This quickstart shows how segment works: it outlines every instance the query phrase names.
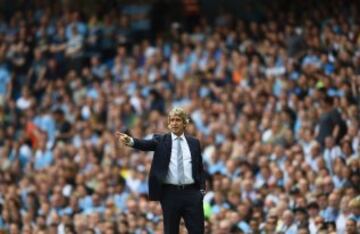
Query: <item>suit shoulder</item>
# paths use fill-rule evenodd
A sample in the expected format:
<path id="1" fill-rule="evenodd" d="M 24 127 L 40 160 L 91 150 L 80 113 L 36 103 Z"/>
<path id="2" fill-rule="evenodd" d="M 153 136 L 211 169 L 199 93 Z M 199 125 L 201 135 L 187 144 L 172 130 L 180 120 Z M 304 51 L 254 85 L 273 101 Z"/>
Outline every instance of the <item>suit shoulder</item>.
<path id="1" fill-rule="evenodd" d="M 159 141 L 162 141 L 169 137 L 171 137 L 171 135 L 169 134 L 161 134 L 157 133 L 153 135 L 153 138 Z"/>
<path id="2" fill-rule="evenodd" d="M 196 138 L 193 136 L 189 135 L 185 135 L 186 138 L 192 141 L 200 143 L 200 141 Z"/>

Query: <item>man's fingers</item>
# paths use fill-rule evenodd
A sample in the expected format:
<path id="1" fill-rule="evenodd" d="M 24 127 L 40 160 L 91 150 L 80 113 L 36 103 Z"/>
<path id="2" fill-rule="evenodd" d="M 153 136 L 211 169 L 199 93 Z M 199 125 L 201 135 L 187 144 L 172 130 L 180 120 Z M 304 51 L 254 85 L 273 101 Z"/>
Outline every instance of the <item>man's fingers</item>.
<path id="1" fill-rule="evenodd" d="M 115 135 L 118 139 L 119 140 L 123 143 L 125 144 L 129 142 L 130 141 L 130 137 L 126 134 L 122 133 L 118 131 L 114 133 L 116 134 Z"/>
<path id="2" fill-rule="evenodd" d="M 127 136 L 127 135 L 118 131 L 115 133 L 116 138 L 117 137 L 119 137 L 126 138 Z"/>
<path id="3" fill-rule="evenodd" d="M 118 131 L 116 133 L 115 131 L 115 136 L 118 137 L 122 135 L 122 133 Z"/>

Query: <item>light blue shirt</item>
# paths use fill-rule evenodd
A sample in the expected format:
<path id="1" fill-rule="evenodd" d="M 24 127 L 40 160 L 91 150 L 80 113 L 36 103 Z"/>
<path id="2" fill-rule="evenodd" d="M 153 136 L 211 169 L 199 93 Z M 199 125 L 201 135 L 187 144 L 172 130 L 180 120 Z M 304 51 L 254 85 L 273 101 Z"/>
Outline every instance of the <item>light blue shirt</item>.
<path id="1" fill-rule="evenodd" d="M 35 161 L 34 166 L 36 170 L 40 170 L 45 168 L 51 165 L 51 164 L 53 160 L 53 156 L 52 151 L 48 150 L 44 150 L 46 151 L 40 152 L 40 151 L 35 154 Z"/>
<path id="2" fill-rule="evenodd" d="M 178 144 L 177 140 L 178 136 L 174 135 L 176 134 L 171 133 L 172 142 L 172 146 L 170 160 L 168 173 L 165 180 L 165 183 L 172 184 L 179 184 L 178 171 L 177 172 L 178 166 L 178 162 L 177 158 L 179 149 L 178 148 Z M 184 134 L 180 135 L 181 141 L 180 143 L 183 157 L 185 180 L 184 184 L 190 184 L 194 183 L 194 180 L 192 174 L 191 154 L 189 146 Z"/>
<path id="3" fill-rule="evenodd" d="M 1 66 L 0 67 L 0 95 L 6 95 L 7 90 L 7 86 L 9 83 L 11 79 L 10 73 L 9 72 L 5 67 Z"/>

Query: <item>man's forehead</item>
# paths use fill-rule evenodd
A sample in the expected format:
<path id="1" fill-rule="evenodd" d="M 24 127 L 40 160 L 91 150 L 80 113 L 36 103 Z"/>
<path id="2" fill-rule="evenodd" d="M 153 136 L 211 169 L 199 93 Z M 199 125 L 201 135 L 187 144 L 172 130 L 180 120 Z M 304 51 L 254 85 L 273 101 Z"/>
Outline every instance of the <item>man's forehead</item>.
<path id="1" fill-rule="evenodd" d="M 180 118 L 181 120 L 181 116 L 176 114 L 172 114 L 172 116 L 170 113 L 169 118 Z"/>

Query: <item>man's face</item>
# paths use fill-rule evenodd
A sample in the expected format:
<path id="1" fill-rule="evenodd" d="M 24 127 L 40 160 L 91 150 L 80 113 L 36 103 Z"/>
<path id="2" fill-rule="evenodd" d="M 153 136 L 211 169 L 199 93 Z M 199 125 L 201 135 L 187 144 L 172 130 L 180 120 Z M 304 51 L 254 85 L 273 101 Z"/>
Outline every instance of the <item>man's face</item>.
<path id="1" fill-rule="evenodd" d="M 360 207 L 352 207 L 351 210 L 354 215 L 359 216 L 360 216 Z"/>
<path id="2" fill-rule="evenodd" d="M 185 124 L 180 116 L 174 115 L 170 115 L 169 118 L 169 127 L 171 131 L 172 132 L 176 135 L 179 136 L 184 133 L 185 128 Z"/>
<path id="3" fill-rule="evenodd" d="M 276 227 L 276 220 L 268 220 L 266 223 L 265 229 L 270 233 L 274 231 Z"/>
<path id="4" fill-rule="evenodd" d="M 346 223 L 346 233 L 353 234 L 351 233 L 356 233 L 356 222 L 355 222 L 352 220 L 348 220 Z"/>
<path id="5" fill-rule="evenodd" d="M 308 209 L 309 215 L 309 216 L 313 217 L 317 215 L 318 213 L 318 209 L 314 207 L 312 207 Z"/>

